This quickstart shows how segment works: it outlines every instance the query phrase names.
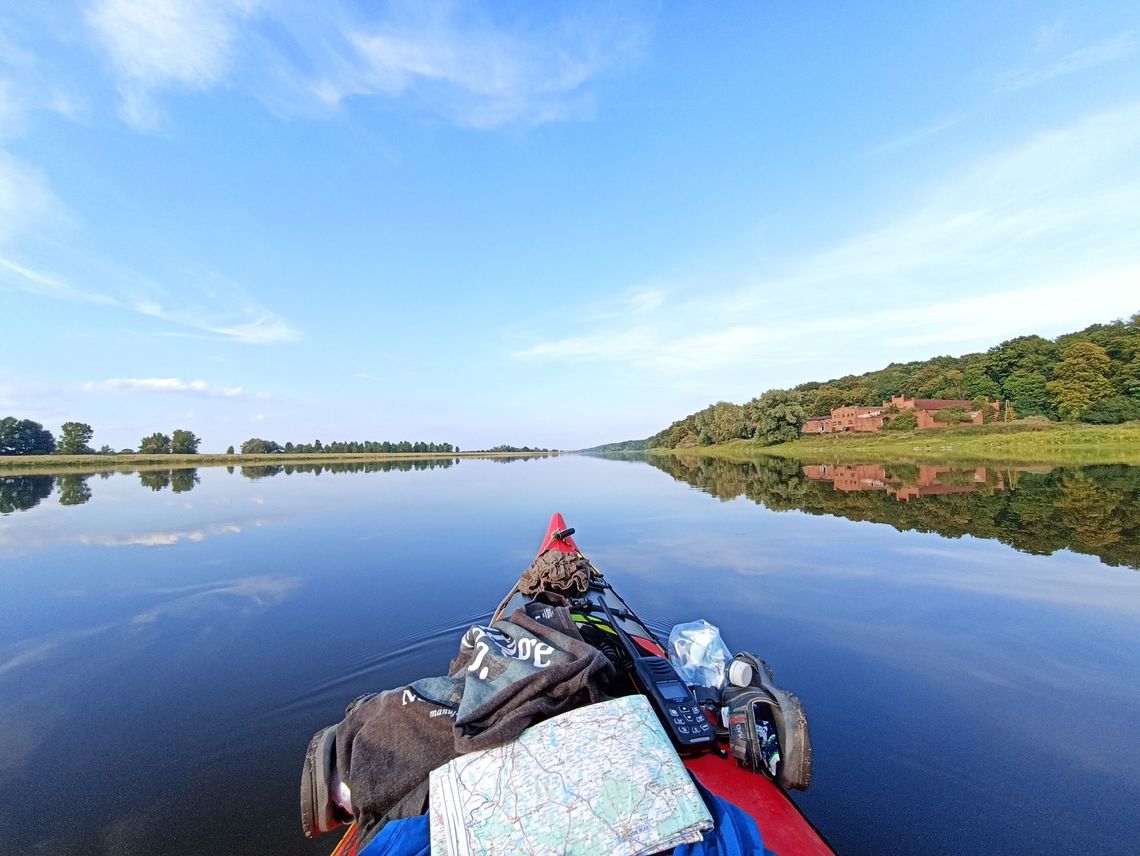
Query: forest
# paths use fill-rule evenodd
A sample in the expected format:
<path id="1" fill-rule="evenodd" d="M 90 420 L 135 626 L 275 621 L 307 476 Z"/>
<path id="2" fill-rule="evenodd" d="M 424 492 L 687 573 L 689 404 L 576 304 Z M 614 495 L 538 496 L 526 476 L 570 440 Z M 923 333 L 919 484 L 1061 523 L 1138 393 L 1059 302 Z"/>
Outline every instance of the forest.
<path id="1" fill-rule="evenodd" d="M 720 401 L 678 420 L 647 439 L 608 444 L 590 451 L 624 451 L 648 448 L 683 448 L 724 443 L 739 439 L 753 439 L 769 446 L 797 439 L 806 420 L 844 406 L 874 406 L 898 395 L 924 399 L 963 399 L 977 402 L 1002 401 L 1002 411 L 987 413 L 988 419 L 1005 421 L 1029 417 L 1095 424 L 1114 424 L 1140 419 L 1140 312 L 1125 320 L 1118 320 L 1049 339 L 1034 334 L 1012 338 L 983 352 L 954 357 L 940 356 L 923 361 L 891 364 L 880 370 L 818 382 L 807 382 L 789 389 L 771 389 L 743 404 Z M 905 429 L 911 426 L 902 418 L 887 428 Z"/>

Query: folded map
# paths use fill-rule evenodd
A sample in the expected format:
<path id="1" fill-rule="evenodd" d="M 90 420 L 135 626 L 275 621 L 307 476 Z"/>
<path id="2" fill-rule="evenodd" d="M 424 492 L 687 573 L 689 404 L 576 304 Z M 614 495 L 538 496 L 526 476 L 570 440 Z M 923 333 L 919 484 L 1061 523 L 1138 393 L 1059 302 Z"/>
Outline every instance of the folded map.
<path id="1" fill-rule="evenodd" d="M 431 849 L 434 856 L 477 856 L 483 854 L 647 854 L 698 841 L 714 822 L 646 697 L 633 695 L 573 710 L 533 726 L 510 744 L 458 757 L 430 774 Z"/>

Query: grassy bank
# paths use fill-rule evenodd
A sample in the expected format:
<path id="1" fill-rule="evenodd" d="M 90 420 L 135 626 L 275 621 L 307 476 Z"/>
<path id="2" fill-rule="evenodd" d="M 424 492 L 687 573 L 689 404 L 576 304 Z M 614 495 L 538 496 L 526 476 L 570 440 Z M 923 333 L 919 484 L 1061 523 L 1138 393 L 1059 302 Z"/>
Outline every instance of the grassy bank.
<path id="1" fill-rule="evenodd" d="M 461 458 L 525 458 L 557 455 L 557 452 L 461 452 L 442 454 L 404 453 L 316 454 L 263 454 L 245 455 L 207 454 L 177 455 L 173 454 L 49 455 L 0 456 L 0 475 L 14 475 L 112 471 L 134 471 L 225 466 L 229 467 L 363 463 L 393 461 L 438 460 Z"/>
<path id="2" fill-rule="evenodd" d="M 738 441 L 724 445 L 652 450 L 656 454 L 694 455 L 744 461 L 763 456 L 785 457 L 812 463 L 903 462 L 1057 464 L 1123 463 L 1140 466 L 1140 422 L 1103 426 L 1044 422 L 1026 420 L 1013 423 L 922 431 L 816 435 L 773 446 L 764 446 L 752 441 Z"/>

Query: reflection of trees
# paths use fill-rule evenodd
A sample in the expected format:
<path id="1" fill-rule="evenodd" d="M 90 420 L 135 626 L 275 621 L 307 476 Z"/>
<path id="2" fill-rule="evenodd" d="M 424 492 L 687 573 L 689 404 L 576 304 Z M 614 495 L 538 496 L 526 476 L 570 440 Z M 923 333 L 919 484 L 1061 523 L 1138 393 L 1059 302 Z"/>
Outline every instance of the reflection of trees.
<path id="1" fill-rule="evenodd" d="M 155 470 L 151 471 L 139 471 L 140 482 L 144 487 L 148 487 L 153 491 L 160 491 L 168 487 L 171 481 L 171 470 Z"/>
<path id="2" fill-rule="evenodd" d="M 58 490 L 58 500 L 60 505 L 71 506 L 85 503 L 91 499 L 92 492 L 87 483 L 92 474 L 62 474 L 56 477 L 56 486 Z"/>
<path id="3" fill-rule="evenodd" d="M 7 514 L 17 511 L 29 510 L 51 494 L 54 479 L 50 476 L 44 475 L 34 475 L 30 476 L 0 476 L 0 514 Z"/>
<path id="4" fill-rule="evenodd" d="M 197 469 L 190 468 L 171 470 L 171 488 L 174 493 L 181 493 L 191 491 L 199 481 Z"/>
<path id="5" fill-rule="evenodd" d="M 971 475 L 975 470 L 939 474 L 938 484 L 976 486 L 978 490 L 921 496 L 903 502 L 885 490 L 838 490 L 828 481 L 807 478 L 799 464 L 782 458 L 738 464 L 710 458 L 651 457 L 650 462 L 674 477 L 724 500 L 743 495 L 772 510 L 793 510 L 889 524 L 902 531 L 934 532 L 948 537 L 975 536 L 999 541 L 1027 553 L 1050 554 L 1061 549 L 1095 555 L 1107 564 L 1140 568 L 1140 468 L 1118 465 L 1060 468 L 1045 472 L 988 470 L 983 481 Z M 893 485 L 913 484 L 919 473 L 915 466 L 885 465 L 886 480 Z"/>
<path id="6" fill-rule="evenodd" d="M 274 476 L 283 473 L 287 475 L 302 473 L 317 475 L 324 473 L 364 473 L 398 471 L 427 470 L 439 468 L 447 468 L 458 463 L 458 459 L 450 458 L 438 458 L 434 459 L 403 459 L 363 462 L 304 463 L 264 466 L 242 466 L 241 471 L 242 475 L 251 479 L 257 479 Z"/>

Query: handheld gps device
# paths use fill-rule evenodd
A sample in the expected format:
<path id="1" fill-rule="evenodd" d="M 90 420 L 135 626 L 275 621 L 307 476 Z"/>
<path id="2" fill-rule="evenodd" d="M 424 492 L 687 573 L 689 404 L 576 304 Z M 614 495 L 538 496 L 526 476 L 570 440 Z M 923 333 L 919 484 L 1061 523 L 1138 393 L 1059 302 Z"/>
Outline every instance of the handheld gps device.
<path id="1" fill-rule="evenodd" d="M 669 661 L 661 657 L 639 657 L 634 659 L 634 672 L 638 683 L 653 705 L 675 745 L 680 749 L 696 748 L 714 742 L 714 731 L 693 694 L 677 673 Z"/>

